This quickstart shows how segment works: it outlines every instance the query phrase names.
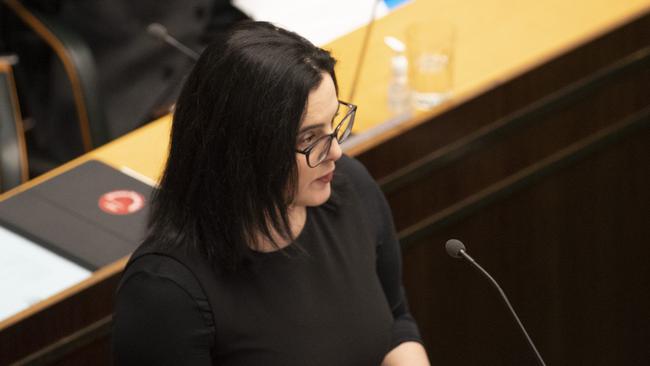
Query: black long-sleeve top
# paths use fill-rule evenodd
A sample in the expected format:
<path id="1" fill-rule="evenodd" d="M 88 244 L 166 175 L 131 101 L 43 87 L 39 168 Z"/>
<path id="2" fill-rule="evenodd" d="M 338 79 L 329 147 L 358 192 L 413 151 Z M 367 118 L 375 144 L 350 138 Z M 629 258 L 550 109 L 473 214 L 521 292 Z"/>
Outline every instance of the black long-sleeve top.
<path id="1" fill-rule="evenodd" d="M 379 365 L 388 351 L 405 341 L 421 341 L 415 322 L 409 312 L 401 280 L 401 258 L 390 211 L 381 191 L 362 165 L 355 160 L 344 156 L 337 164 L 334 181 L 335 202 L 308 209 L 306 224 L 294 243 L 276 252 L 256 254 L 249 270 L 223 275 L 204 283 L 191 266 L 175 257 L 153 251 L 130 262 L 124 274 L 117 298 L 114 328 L 114 356 L 117 365 L 329 365 L 346 366 Z"/>

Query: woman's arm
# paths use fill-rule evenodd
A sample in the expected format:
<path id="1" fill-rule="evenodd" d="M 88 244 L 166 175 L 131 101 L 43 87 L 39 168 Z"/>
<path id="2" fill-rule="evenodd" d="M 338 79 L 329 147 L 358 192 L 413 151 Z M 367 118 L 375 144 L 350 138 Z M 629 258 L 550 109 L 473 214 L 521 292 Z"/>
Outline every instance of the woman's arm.
<path id="1" fill-rule="evenodd" d="M 171 279 L 146 272 L 139 272 L 130 276 L 121 286 L 117 296 L 113 332 L 113 357 L 116 365 L 211 365 L 210 349 L 214 332 L 207 324 L 197 304 L 185 289 Z"/>
<path id="2" fill-rule="evenodd" d="M 343 156 L 342 160 L 350 159 L 351 173 L 354 177 L 353 181 L 357 184 L 357 191 L 366 209 L 368 222 L 374 229 L 376 240 L 376 270 L 394 319 L 391 341 L 392 350 L 386 355 L 382 365 L 429 365 L 425 349 L 421 344 L 421 337 L 416 323 L 410 313 L 406 296 L 402 283 L 402 262 L 400 244 L 394 226 L 391 210 L 380 188 L 360 162 Z"/>
<path id="3" fill-rule="evenodd" d="M 420 343 L 412 341 L 402 343 L 388 353 L 385 357 L 381 365 L 382 366 L 430 366 L 430 364 L 424 348 Z"/>

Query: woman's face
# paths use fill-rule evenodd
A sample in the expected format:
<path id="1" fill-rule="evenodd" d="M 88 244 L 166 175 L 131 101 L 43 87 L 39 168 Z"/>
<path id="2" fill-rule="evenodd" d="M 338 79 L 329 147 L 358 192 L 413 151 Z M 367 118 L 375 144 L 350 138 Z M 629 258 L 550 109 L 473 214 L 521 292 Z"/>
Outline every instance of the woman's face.
<path id="1" fill-rule="evenodd" d="M 342 152 L 337 140 L 333 138 L 331 147 L 327 156 L 324 161 L 314 168 L 309 167 L 305 155 L 297 153 L 298 179 L 298 189 L 294 199 L 293 206 L 297 207 L 316 206 L 323 204 L 329 199 L 331 192 L 331 183 L 336 161 L 341 157 Z M 327 73 L 322 73 L 322 80 L 318 87 L 310 92 L 307 102 L 307 109 L 298 134 L 297 146 L 304 146 L 324 135 L 333 133 L 332 121 L 337 112 L 339 105 L 335 87 L 331 76 Z"/>

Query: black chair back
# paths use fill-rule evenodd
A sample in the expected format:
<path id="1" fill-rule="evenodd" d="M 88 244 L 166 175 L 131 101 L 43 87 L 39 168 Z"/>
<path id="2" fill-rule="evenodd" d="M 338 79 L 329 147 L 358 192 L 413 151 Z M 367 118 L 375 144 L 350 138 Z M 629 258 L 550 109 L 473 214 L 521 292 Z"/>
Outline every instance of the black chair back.
<path id="1" fill-rule="evenodd" d="M 13 77 L 12 65 L 17 61 L 15 56 L 0 57 L 0 193 L 8 190 L 22 183 L 28 179 L 28 173 L 27 156 L 22 121 L 20 112 L 15 84 Z"/>

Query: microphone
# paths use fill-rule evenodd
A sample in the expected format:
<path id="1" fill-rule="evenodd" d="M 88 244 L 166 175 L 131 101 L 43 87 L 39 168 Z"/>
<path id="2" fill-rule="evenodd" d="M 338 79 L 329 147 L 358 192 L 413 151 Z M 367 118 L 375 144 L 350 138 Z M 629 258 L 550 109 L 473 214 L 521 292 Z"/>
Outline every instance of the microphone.
<path id="1" fill-rule="evenodd" d="M 509 301 L 506 295 L 494 278 L 485 270 L 470 256 L 466 253 L 466 249 L 463 243 L 456 239 L 451 239 L 446 242 L 445 247 L 446 250 L 449 255 L 454 258 L 464 258 L 476 269 L 488 279 L 493 286 L 497 289 L 506 305 L 510 311 L 523 334 L 534 353 L 540 366 L 546 366 L 541 356 L 516 313 Z"/>
<path id="2" fill-rule="evenodd" d="M 168 33 L 167 28 L 161 24 L 157 23 L 152 23 L 147 26 L 147 33 L 153 37 L 168 44 L 169 45 L 182 53 L 191 59 L 197 61 L 199 57 L 199 54 L 179 41 Z"/>

